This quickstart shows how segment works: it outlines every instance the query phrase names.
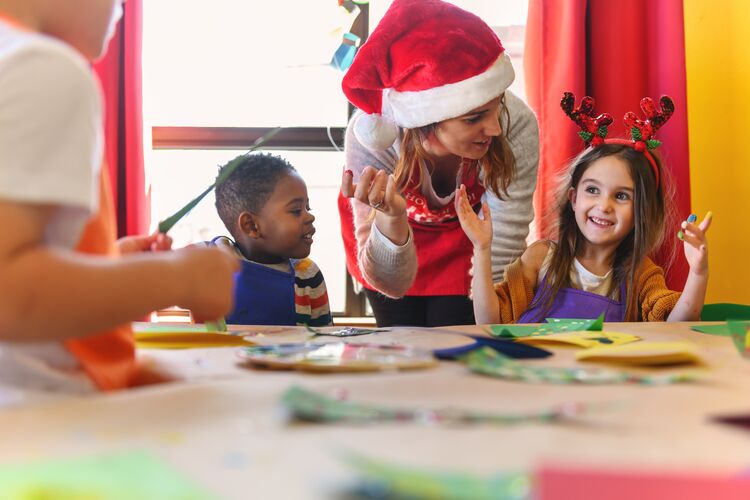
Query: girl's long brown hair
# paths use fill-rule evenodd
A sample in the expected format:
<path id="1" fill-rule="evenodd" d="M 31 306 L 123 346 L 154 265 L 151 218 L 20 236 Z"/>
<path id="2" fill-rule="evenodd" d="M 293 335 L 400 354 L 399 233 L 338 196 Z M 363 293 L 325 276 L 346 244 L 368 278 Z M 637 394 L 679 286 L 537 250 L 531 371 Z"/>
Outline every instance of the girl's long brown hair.
<path id="1" fill-rule="evenodd" d="M 651 166 L 644 154 L 627 145 L 615 144 L 605 144 L 585 151 L 574 160 L 560 184 L 558 217 L 556 223 L 556 243 L 552 247 L 552 253 L 546 276 L 546 291 L 531 304 L 529 308 L 542 304 L 542 314 L 533 321 L 543 321 L 560 289 L 571 286 L 570 275 L 574 260 L 583 248 L 585 240 L 578 227 L 568 195 L 570 189 L 576 189 L 584 173 L 597 160 L 611 156 L 623 160 L 628 166 L 634 185 L 634 227 L 617 247 L 613 263 L 613 277 L 608 296 L 613 297 L 619 290 L 622 283 L 626 283 L 626 312 L 637 306 L 634 302 L 634 286 L 638 269 L 643 260 L 658 248 L 664 239 L 666 224 L 673 219 L 672 208 L 665 201 L 670 193 L 669 188 L 665 189 L 665 183 L 669 183 L 669 177 L 664 175 L 661 159 L 651 151 L 662 179 L 658 186 Z"/>
<path id="2" fill-rule="evenodd" d="M 502 127 L 502 133 L 492 138 L 487 154 L 479 161 L 480 175 L 483 185 L 500 198 L 507 194 L 507 190 L 515 174 L 515 158 L 506 137 L 509 133 L 511 124 L 509 111 L 505 105 L 505 95 L 501 99 L 501 111 L 499 121 Z M 426 137 L 435 131 L 438 124 L 434 123 L 417 129 L 405 129 L 399 157 L 396 163 L 394 174 L 396 184 L 401 190 L 405 187 L 416 170 L 418 176 L 415 188 L 419 188 L 423 182 L 420 164 L 429 164 L 429 156 L 422 144 Z"/>

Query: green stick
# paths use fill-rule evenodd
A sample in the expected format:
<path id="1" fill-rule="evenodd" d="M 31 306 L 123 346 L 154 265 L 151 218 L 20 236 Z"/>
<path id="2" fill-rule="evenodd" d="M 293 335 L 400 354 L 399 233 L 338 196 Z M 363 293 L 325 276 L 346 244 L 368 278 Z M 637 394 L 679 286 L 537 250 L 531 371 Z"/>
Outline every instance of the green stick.
<path id="1" fill-rule="evenodd" d="M 282 127 L 276 127 L 268 133 L 254 142 L 246 153 L 232 160 L 216 179 L 214 183 L 205 190 L 197 197 L 192 200 L 171 216 L 159 222 L 158 227 L 159 232 L 165 234 L 180 220 L 186 215 L 209 193 L 216 187 L 222 184 L 233 172 L 239 165 L 243 158 L 263 145 L 280 131 Z"/>

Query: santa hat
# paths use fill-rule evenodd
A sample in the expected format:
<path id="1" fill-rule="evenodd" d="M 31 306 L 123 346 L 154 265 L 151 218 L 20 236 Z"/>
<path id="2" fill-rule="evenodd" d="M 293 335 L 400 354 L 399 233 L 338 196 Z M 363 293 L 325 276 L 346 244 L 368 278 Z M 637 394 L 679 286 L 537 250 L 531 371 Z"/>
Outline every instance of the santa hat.
<path id="1" fill-rule="evenodd" d="M 515 80 L 513 67 L 498 37 L 488 25 L 475 15 L 440 0 L 395 0 L 357 55 L 342 82 L 343 91 L 351 103 L 364 112 L 353 125 L 355 135 L 364 146 L 376 150 L 383 150 L 394 144 L 398 134 L 398 127 L 416 128 L 462 115 L 500 95 Z"/>

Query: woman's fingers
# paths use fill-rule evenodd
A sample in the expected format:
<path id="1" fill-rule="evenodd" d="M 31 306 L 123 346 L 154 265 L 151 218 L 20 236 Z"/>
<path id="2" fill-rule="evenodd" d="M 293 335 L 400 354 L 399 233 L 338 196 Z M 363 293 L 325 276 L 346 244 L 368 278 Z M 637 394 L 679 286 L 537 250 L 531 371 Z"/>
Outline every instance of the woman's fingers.
<path id="1" fill-rule="evenodd" d="M 350 169 L 345 169 L 342 175 L 342 179 L 341 190 L 343 196 L 347 198 L 353 197 L 355 190 L 353 182 L 353 173 Z"/>

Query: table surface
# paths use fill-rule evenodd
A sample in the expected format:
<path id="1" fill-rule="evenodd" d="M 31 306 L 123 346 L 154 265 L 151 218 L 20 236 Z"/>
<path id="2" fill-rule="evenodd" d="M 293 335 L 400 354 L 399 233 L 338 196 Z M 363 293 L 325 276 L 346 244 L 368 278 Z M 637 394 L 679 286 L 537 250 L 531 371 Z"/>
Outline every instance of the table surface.
<path id="1" fill-rule="evenodd" d="M 433 369 L 403 372 L 324 374 L 250 369 L 238 364 L 235 348 L 140 351 L 141 357 L 184 380 L 173 383 L 87 398 L 71 397 L 37 406 L 0 411 L 0 464 L 55 458 L 80 457 L 131 450 L 148 450 L 222 498 L 249 498 L 271 493 L 280 498 L 329 498 L 337 489 L 351 481 L 352 472 L 340 458 L 348 450 L 387 462 L 423 468 L 490 474 L 508 470 L 530 470 L 542 464 L 557 464 L 653 470 L 733 473 L 750 468 L 750 432 L 710 421 L 713 415 L 750 413 L 750 364 L 738 355 L 729 338 L 693 332 L 686 323 L 606 323 L 605 330 L 633 333 L 647 340 L 684 340 L 695 344 L 705 363 L 701 382 L 664 386 L 612 385 L 599 386 L 534 384 L 501 380 L 473 374 L 459 362 L 441 362 Z M 368 425 L 288 423 L 280 416 L 280 396 L 293 384 L 331 395 L 346 391 L 349 400 L 397 406 L 436 408 L 452 407 L 491 412 L 531 411 L 569 402 L 602 403 L 572 423 L 527 423 L 511 426 L 482 425 L 461 427 L 432 424 L 394 423 Z M 402 342 L 424 347 L 452 347 L 470 342 L 466 337 L 446 331 L 406 330 L 353 338 L 359 341 Z M 294 341 L 308 337 L 301 329 L 254 327 L 255 339 L 261 342 Z M 560 347 L 551 358 L 527 362 L 552 366 L 576 366 L 575 349 Z M 482 327 L 453 327 L 452 331 L 479 333 Z"/>

